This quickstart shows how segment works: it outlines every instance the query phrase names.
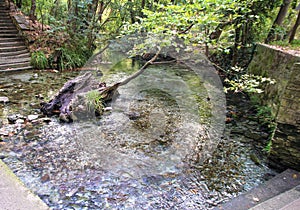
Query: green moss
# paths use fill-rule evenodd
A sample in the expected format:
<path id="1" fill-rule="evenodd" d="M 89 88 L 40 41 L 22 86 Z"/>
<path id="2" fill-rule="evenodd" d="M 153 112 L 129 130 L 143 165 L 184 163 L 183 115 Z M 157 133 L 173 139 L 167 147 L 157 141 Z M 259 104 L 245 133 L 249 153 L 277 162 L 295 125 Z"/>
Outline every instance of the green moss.
<path id="1" fill-rule="evenodd" d="M 200 95 L 196 95 L 194 96 L 197 102 L 198 106 L 198 113 L 200 117 L 200 123 L 207 123 L 209 122 L 211 117 L 212 117 L 212 109 L 211 105 L 207 99 L 203 99 L 203 97 L 198 96 Z"/>

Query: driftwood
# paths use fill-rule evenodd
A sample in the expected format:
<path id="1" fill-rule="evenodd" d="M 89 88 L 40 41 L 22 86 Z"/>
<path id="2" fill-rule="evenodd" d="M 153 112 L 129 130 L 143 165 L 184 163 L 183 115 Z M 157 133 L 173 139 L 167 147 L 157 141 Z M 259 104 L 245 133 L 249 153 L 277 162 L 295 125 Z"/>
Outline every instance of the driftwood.
<path id="1" fill-rule="evenodd" d="M 91 72 L 86 73 L 72 80 L 68 81 L 50 101 L 41 103 L 41 109 L 42 113 L 48 116 L 59 115 L 60 120 L 66 122 L 72 122 L 80 117 L 95 116 L 95 110 L 89 110 L 86 106 L 86 95 L 89 91 L 96 90 L 100 92 L 102 102 L 104 105 L 108 102 L 112 100 L 117 91 L 118 87 L 119 87 L 128 83 L 135 78 L 142 74 L 149 65 L 153 64 L 160 54 L 160 50 L 149 60 L 136 72 L 127 78 L 122 81 L 107 87 L 105 83 L 99 83 L 93 76 Z M 98 112 L 98 114 L 102 112 Z"/>

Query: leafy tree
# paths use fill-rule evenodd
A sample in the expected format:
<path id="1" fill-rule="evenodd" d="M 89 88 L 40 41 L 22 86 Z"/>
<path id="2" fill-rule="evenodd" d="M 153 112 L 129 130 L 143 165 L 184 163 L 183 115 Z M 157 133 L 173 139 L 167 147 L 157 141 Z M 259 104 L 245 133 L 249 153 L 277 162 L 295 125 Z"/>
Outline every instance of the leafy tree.
<path id="1" fill-rule="evenodd" d="M 15 0 L 22 5 L 22 10 L 34 20 L 37 19 L 44 25 L 50 25 L 51 29 L 46 32 L 52 41 L 56 37 L 57 43 L 52 48 L 52 52 L 63 47 L 74 50 L 74 45 L 77 45 L 75 51 L 88 55 L 85 51 L 92 51 L 99 45 L 119 35 L 139 33 L 147 32 L 155 37 L 164 37 L 164 41 L 159 43 L 163 45 L 170 45 L 174 44 L 174 36 L 189 44 L 202 48 L 207 56 L 226 58 L 231 63 L 225 64 L 230 66 L 241 65 L 241 58 L 245 57 L 255 42 L 265 40 L 268 33 L 270 37 L 278 25 L 283 24 L 282 22 L 287 13 L 288 5 L 292 4 L 290 0 L 170 0 L 79 0 Z M 280 12 L 276 12 L 279 6 L 281 6 Z M 277 18 L 273 21 L 273 17 L 277 14 Z M 78 49 L 84 46 L 84 50 Z M 296 19 L 293 14 L 292 20 Z M 67 42 L 64 40 L 72 40 Z M 285 2 L 284 6 L 281 4 Z"/>
<path id="2" fill-rule="evenodd" d="M 265 27 L 265 21 L 271 12 L 277 5 L 278 1 L 253 0 L 249 1 L 243 0 L 228 0 L 224 1 L 218 0 L 207 0 L 205 1 L 174 1 L 162 3 L 154 3 L 152 7 L 143 10 L 144 17 L 139 17 L 139 22 L 133 24 L 128 22 L 123 31 L 124 33 L 149 32 L 166 36 L 177 36 L 182 39 L 187 43 L 196 44 L 203 47 L 207 56 L 210 56 L 210 49 L 222 49 L 231 54 L 232 66 L 237 65 L 238 54 L 240 49 L 244 49 L 261 38 L 259 30 Z"/>

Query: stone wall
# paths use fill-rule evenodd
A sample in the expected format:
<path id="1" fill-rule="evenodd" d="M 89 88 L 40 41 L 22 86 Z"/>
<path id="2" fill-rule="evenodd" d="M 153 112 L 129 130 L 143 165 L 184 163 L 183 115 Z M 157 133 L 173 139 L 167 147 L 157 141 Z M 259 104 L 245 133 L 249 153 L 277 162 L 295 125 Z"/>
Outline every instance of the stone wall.
<path id="1" fill-rule="evenodd" d="M 272 148 L 270 156 L 270 164 L 276 165 L 277 167 L 284 168 L 293 168 L 300 171 L 300 57 L 269 46 L 268 45 L 258 44 L 253 59 L 250 64 L 248 69 L 249 73 L 253 73 L 272 78 L 276 80 L 276 84 L 267 86 L 264 93 L 261 98 L 264 104 L 269 105 L 272 109 L 273 114 L 276 116 L 277 128 L 272 143 Z"/>

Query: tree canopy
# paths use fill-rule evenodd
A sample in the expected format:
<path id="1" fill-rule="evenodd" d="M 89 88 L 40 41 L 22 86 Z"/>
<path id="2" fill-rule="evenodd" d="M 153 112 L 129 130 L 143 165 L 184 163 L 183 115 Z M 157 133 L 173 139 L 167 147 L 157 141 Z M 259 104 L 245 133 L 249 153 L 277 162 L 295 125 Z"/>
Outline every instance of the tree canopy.
<path id="1" fill-rule="evenodd" d="M 196 45 L 203 49 L 207 56 L 226 55 L 230 60 L 230 66 L 234 66 L 240 63 L 239 58 L 245 56 L 253 44 L 257 42 L 269 42 L 287 40 L 291 42 L 297 37 L 296 31 L 300 21 L 296 11 L 298 4 L 297 0 L 169 0 L 44 0 L 16 0 L 16 4 L 33 22 L 38 21 L 44 26 L 50 26 L 42 29 L 47 40 L 35 40 L 36 49 L 46 51 L 50 41 L 57 40 L 52 45 L 48 58 L 50 63 L 55 61 L 60 68 L 73 68 L 83 65 L 94 49 L 104 44 L 109 40 L 125 34 L 134 34 L 146 32 L 158 36 L 163 35 L 165 40 L 162 44 L 172 44 L 172 37 L 176 37 L 192 45 Z M 62 62 L 56 60 L 58 56 Z"/>

